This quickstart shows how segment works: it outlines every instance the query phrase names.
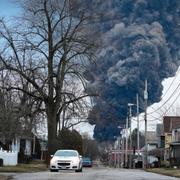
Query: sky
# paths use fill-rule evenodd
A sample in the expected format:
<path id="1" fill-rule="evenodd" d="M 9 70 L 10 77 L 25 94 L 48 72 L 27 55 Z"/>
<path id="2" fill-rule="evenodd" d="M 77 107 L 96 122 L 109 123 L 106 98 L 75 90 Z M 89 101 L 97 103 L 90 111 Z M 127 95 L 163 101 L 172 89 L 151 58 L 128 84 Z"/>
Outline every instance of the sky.
<path id="1" fill-rule="evenodd" d="M 0 14 L 1 18 L 2 16 L 7 18 L 8 17 L 16 16 L 19 10 L 16 4 L 11 2 L 13 2 L 13 0 L 0 0 Z"/>
<path id="2" fill-rule="evenodd" d="M 149 114 L 147 117 L 148 127 L 148 131 L 153 130 L 154 132 L 157 123 L 161 123 L 163 121 L 156 120 L 163 115 L 179 115 L 180 115 L 180 103 L 179 105 L 180 100 L 176 100 L 174 99 L 179 99 L 178 89 L 180 90 L 178 86 L 178 84 L 180 80 L 180 68 L 174 78 L 173 77 L 165 79 L 162 83 L 164 88 L 161 102 L 153 104 L 152 106 L 148 107 L 147 113 Z M 6 19 L 10 19 L 11 17 L 16 16 L 18 15 L 19 9 L 15 3 L 11 3 L 15 0 L 0 0 L 0 17 L 5 17 Z M 92 138 L 93 135 L 93 130 L 94 126 L 92 126 L 86 123 L 77 126 L 76 128 L 82 132 L 83 133 L 87 132 Z M 143 112 L 140 116 L 140 129 L 144 131 L 144 117 Z M 133 116 L 132 125 L 133 128 L 137 127 L 137 118 Z M 175 108 L 170 108 L 168 112 L 165 114 L 163 113 L 166 111 L 165 108 L 168 109 L 173 103 L 173 107 L 177 107 Z M 177 90 L 172 97 L 173 98 L 170 98 L 173 92 L 177 87 Z M 159 111 L 155 111 L 158 107 Z M 160 107 L 162 106 L 163 104 L 163 108 L 159 108 Z"/>

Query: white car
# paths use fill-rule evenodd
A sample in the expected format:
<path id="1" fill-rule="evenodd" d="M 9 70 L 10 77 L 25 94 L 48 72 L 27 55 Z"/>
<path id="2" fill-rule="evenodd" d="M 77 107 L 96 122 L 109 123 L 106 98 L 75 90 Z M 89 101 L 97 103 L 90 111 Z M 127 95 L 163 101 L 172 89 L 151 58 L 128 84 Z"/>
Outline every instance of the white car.
<path id="1" fill-rule="evenodd" d="M 79 154 L 78 151 L 74 150 L 57 150 L 55 154 L 53 155 L 51 160 L 50 163 L 50 171 L 53 172 L 57 172 L 59 170 L 75 170 L 75 172 L 82 172 L 82 158 Z"/>

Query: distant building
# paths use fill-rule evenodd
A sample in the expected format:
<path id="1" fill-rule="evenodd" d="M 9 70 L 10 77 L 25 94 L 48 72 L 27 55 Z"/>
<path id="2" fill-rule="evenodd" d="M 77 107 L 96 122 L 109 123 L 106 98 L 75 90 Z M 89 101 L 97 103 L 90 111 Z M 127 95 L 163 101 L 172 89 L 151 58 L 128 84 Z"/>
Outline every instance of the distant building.
<path id="1" fill-rule="evenodd" d="M 164 116 L 163 121 L 164 133 L 168 133 L 172 134 L 172 130 L 178 128 L 180 128 L 180 116 Z"/>
<path id="2" fill-rule="evenodd" d="M 156 127 L 156 135 L 158 143 L 158 148 L 164 148 L 165 146 L 165 137 L 164 133 L 163 124 L 157 124 Z"/>
<path id="3" fill-rule="evenodd" d="M 154 166 L 153 164 L 154 162 L 158 162 L 158 158 L 155 156 L 151 154 L 149 154 L 149 152 L 157 148 L 158 146 L 158 139 L 156 135 L 156 132 L 154 131 L 147 131 L 147 148 L 148 154 L 147 158 L 148 162 L 148 166 Z M 142 155 L 143 160 L 145 158 L 144 154 L 145 146 L 141 149 L 143 150 Z"/>
<path id="4" fill-rule="evenodd" d="M 158 144 L 158 139 L 156 135 L 156 132 L 154 131 L 147 131 L 147 144 L 149 145 L 156 146 L 157 148 Z"/>
<path id="5" fill-rule="evenodd" d="M 165 116 L 163 119 L 164 134 L 165 138 L 165 149 L 164 158 L 167 164 L 169 164 L 171 166 L 180 166 L 180 141 L 179 137 L 180 131 L 180 116 Z"/>
<path id="6" fill-rule="evenodd" d="M 180 128 L 175 128 L 177 129 L 173 129 L 172 132 L 172 142 L 170 144 L 170 164 L 173 166 L 180 166 Z"/>

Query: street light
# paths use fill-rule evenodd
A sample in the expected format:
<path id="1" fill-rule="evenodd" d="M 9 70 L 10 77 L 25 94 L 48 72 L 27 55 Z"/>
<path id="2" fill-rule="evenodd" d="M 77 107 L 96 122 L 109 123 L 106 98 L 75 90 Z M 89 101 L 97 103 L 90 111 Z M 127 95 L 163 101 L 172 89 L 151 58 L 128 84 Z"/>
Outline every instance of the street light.
<path id="1" fill-rule="evenodd" d="M 137 122 L 137 142 L 138 156 L 138 162 L 139 160 L 139 153 L 140 147 L 139 132 L 139 97 L 137 93 L 136 96 L 136 104 L 128 103 L 129 108 L 130 106 L 130 122 L 132 117 L 131 116 L 132 116 L 131 109 L 132 106 L 136 106 L 136 110 Z M 131 145 L 130 143 L 132 149 L 132 137 L 131 139 Z"/>
<path id="2" fill-rule="evenodd" d="M 132 103 L 128 103 L 128 107 L 131 107 L 136 105 Z"/>

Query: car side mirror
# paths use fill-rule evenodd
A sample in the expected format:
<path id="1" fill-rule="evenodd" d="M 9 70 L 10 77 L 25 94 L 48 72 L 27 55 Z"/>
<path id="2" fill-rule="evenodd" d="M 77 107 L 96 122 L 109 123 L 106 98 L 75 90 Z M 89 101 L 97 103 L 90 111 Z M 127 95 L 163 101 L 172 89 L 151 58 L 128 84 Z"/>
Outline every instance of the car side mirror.
<path id="1" fill-rule="evenodd" d="M 82 155 L 79 155 L 80 158 L 82 158 Z"/>
<path id="2" fill-rule="evenodd" d="M 54 155 L 50 155 L 51 159 Z"/>

